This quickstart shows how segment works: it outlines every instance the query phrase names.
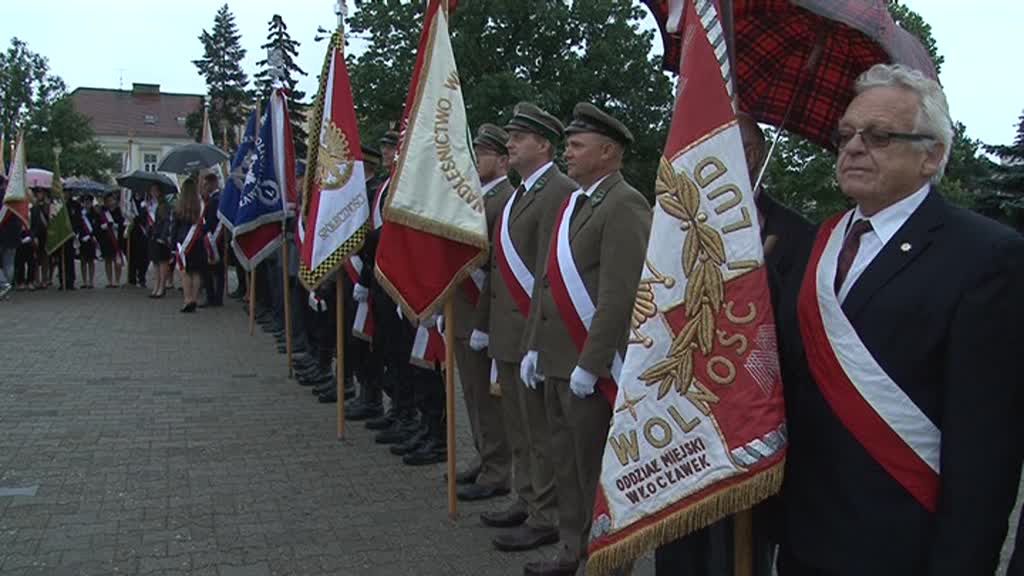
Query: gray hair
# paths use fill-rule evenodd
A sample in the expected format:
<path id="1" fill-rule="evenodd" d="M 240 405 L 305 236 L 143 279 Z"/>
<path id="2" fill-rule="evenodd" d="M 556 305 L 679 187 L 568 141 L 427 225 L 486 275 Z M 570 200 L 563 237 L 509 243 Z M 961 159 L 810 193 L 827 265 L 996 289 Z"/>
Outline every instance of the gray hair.
<path id="1" fill-rule="evenodd" d="M 858 95 L 872 88 L 881 87 L 895 87 L 909 90 L 918 95 L 920 101 L 914 131 L 930 134 L 940 143 L 944 145 L 944 155 L 940 162 L 936 173 L 931 179 L 932 185 L 937 185 L 942 179 L 951 151 L 954 132 L 948 109 L 947 99 L 940 85 L 919 71 L 900 64 L 875 64 L 856 80 L 855 91 Z M 936 144 L 925 141 L 914 143 L 923 149 L 928 149 Z"/>

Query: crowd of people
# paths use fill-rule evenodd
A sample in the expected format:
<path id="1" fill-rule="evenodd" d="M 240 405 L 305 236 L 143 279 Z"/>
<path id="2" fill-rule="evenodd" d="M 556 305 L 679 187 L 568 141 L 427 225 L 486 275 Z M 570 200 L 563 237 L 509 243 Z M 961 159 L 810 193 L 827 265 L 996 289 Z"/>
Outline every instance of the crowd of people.
<path id="1" fill-rule="evenodd" d="M 945 202 L 937 190 L 953 139 L 945 98 L 938 84 L 900 66 L 877 66 L 864 75 L 837 131 L 839 186 L 855 206 L 820 230 L 774 200 L 768 190 L 755 190 L 777 323 L 791 443 L 782 495 L 754 510 L 754 575 L 768 576 L 775 567 L 785 576 L 994 573 L 1021 469 L 1020 395 L 1014 382 L 1024 241 L 1017 233 Z M 512 552 L 559 544 L 550 559 L 525 565 L 527 575 L 569 575 L 583 569 L 611 409 L 594 386 L 608 375 L 614 354 L 625 351 L 631 313 L 652 221 L 652 200 L 627 183 L 620 170 L 634 136 L 622 122 L 595 106 L 581 102 L 568 125 L 536 105 L 521 102 L 505 125 L 483 124 L 473 142 L 493 246 L 476 291 L 457 289 L 454 323 L 455 354 L 473 441 L 473 459 L 457 473 L 458 499 L 479 502 L 512 493 L 508 505 L 480 515 L 497 549 Z M 250 278 L 239 268 L 237 298 L 253 297 L 258 323 L 277 339 L 281 353 L 290 335 L 296 379 L 325 404 L 346 397 L 345 418 L 376 432 L 373 439 L 410 466 L 433 465 L 447 459 L 442 367 L 410 362 L 419 324 L 404 317 L 373 271 L 399 134 L 388 131 L 376 146 L 363 146 L 372 229 L 356 258 L 329 282 L 310 292 L 300 282 L 294 221 L 288 221 L 289 259 L 276 252 L 258 265 Z M 157 268 L 151 297 L 161 298 L 172 279 L 172 261 L 182 260 L 183 312 L 195 312 L 203 288 L 208 306 L 223 305 L 225 261 L 193 237 L 197 231 L 218 246 L 216 175 L 185 181 L 173 209 L 158 187 L 132 198 L 138 207 L 129 232 L 112 193 L 97 207 L 87 195 L 69 200 L 76 236 L 61 256 L 37 258 L 46 223 L 45 192 L 38 189 L 31 230 L 2 230 L 4 274 L 21 287 L 46 287 L 61 258 L 80 260 L 80 288 L 92 288 L 94 259 L 103 258 L 111 287 L 120 284 L 121 237 L 148 249 L 133 251 L 126 283 L 145 286 L 147 268 Z M 893 470 L 876 437 L 862 431 L 835 401 L 811 347 L 797 300 L 811 264 L 816 236 L 835 233 L 843 246 L 828 285 L 852 326 L 867 372 L 885 372 L 895 394 L 878 401 L 878 411 L 900 410 L 905 422 L 928 422 L 941 431 L 941 478 L 932 507 L 921 500 L 905 470 Z M 548 262 L 554 229 L 571 225 L 569 250 L 596 308 L 583 351 L 573 343 L 552 291 Z M 658 549 L 657 574 L 732 574 L 731 529 L 728 519 Z M 752 117 L 737 117 L 753 182 L 765 152 L 764 136 Z M 335 377 L 337 282 L 343 283 L 344 381 Z M 354 328 L 361 307 L 371 309 L 373 334 Z M 562 224 L 559 208 L 572 193 L 577 199 Z M 61 288 L 75 287 L 73 266 L 67 265 Z M 566 174 L 555 161 L 561 146 Z"/>

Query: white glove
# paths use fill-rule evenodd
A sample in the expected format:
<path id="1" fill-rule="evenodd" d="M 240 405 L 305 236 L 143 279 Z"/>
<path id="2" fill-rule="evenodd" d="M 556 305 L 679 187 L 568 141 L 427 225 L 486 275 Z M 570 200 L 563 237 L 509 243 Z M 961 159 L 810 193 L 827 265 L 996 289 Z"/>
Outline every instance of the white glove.
<path id="1" fill-rule="evenodd" d="M 437 315 L 436 320 L 437 331 L 444 337 L 445 318 L 443 314 Z"/>
<path id="2" fill-rule="evenodd" d="M 369 293 L 368 288 L 358 283 L 354 285 L 352 295 L 353 295 L 353 299 L 357 302 L 363 303 L 368 301 Z"/>
<path id="3" fill-rule="evenodd" d="M 576 366 L 571 374 L 569 383 L 571 391 L 579 398 L 584 398 L 593 394 L 598 377 L 579 366 Z"/>
<path id="4" fill-rule="evenodd" d="M 308 292 L 308 304 L 311 309 L 316 312 L 325 312 L 327 308 L 325 301 L 317 297 L 313 291 Z"/>
<path id="5" fill-rule="evenodd" d="M 405 320 L 404 319 L 404 315 L 402 309 L 400 305 L 396 305 L 396 311 L 398 318 Z"/>
<path id="6" fill-rule="evenodd" d="M 473 350 L 478 352 L 483 350 L 489 346 L 489 334 L 474 329 L 470 336 L 469 347 Z"/>
<path id="7" fill-rule="evenodd" d="M 522 380 L 527 387 L 531 389 L 536 389 L 537 385 L 543 378 L 538 369 L 538 352 L 532 350 L 527 352 L 522 361 L 520 367 L 520 375 Z"/>
<path id="8" fill-rule="evenodd" d="M 437 324 L 437 315 L 431 315 L 421 321 L 421 325 L 428 330 L 434 328 Z"/>

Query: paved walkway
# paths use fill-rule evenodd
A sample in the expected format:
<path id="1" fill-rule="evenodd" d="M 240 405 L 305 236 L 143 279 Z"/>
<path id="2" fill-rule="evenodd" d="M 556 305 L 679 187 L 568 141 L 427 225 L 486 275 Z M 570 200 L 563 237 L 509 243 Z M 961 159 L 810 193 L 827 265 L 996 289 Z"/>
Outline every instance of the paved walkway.
<path id="1" fill-rule="evenodd" d="M 347 441 L 335 441 L 335 407 L 316 403 L 307 389 L 287 380 L 284 360 L 268 335 L 247 336 L 247 319 L 238 303 L 188 316 L 180 314 L 177 291 L 160 301 L 147 300 L 143 289 L 93 291 L 18 293 L 0 306 L 4 337 L 0 367 L 0 575 L 175 575 L 230 576 L 299 575 L 519 575 L 524 562 L 553 554 L 552 548 L 516 556 L 495 552 L 489 543 L 494 531 L 479 525 L 478 513 L 496 504 L 461 505 L 457 522 L 447 520 L 442 466 L 408 469 L 373 440 L 361 426 L 352 426 Z M 640 576 L 654 574 L 648 558 L 635 571 Z M 466 426 L 459 426 L 459 447 L 468 445 Z"/>

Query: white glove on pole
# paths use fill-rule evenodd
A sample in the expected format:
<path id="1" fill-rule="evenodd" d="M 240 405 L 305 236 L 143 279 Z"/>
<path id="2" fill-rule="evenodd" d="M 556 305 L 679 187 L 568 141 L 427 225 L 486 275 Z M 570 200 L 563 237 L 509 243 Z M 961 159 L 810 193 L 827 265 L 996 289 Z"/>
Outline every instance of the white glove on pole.
<path id="1" fill-rule="evenodd" d="M 593 394 L 598 377 L 579 366 L 576 366 L 570 376 L 570 390 L 579 398 L 584 398 Z"/>
<path id="2" fill-rule="evenodd" d="M 522 380 L 527 387 L 531 389 L 536 389 L 537 385 L 541 378 L 538 372 L 538 352 L 532 350 L 527 352 L 522 361 L 520 367 L 520 375 Z"/>
<path id="3" fill-rule="evenodd" d="M 432 315 L 423 319 L 420 324 L 425 328 L 429 330 L 437 326 L 437 315 Z"/>
<path id="4" fill-rule="evenodd" d="M 478 352 L 483 350 L 489 346 L 489 334 L 474 329 L 470 335 L 469 346 L 471 349 Z"/>
<path id="5" fill-rule="evenodd" d="M 308 294 L 308 304 L 311 309 L 316 312 L 326 312 L 326 302 L 316 296 L 315 292 L 311 291 Z"/>
<path id="6" fill-rule="evenodd" d="M 357 302 L 363 303 L 368 301 L 369 293 L 368 288 L 358 283 L 354 285 L 352 295 L 353 295 L 353 299 Z"/>
<path id="7" fill-rule="evenodd" d="M 445 325 L 445 318 L 443 314 L 438 314 L 436 317 L 436 324 L 438 332 L 444 337 L 445 330 L 444 332 Z"/>

